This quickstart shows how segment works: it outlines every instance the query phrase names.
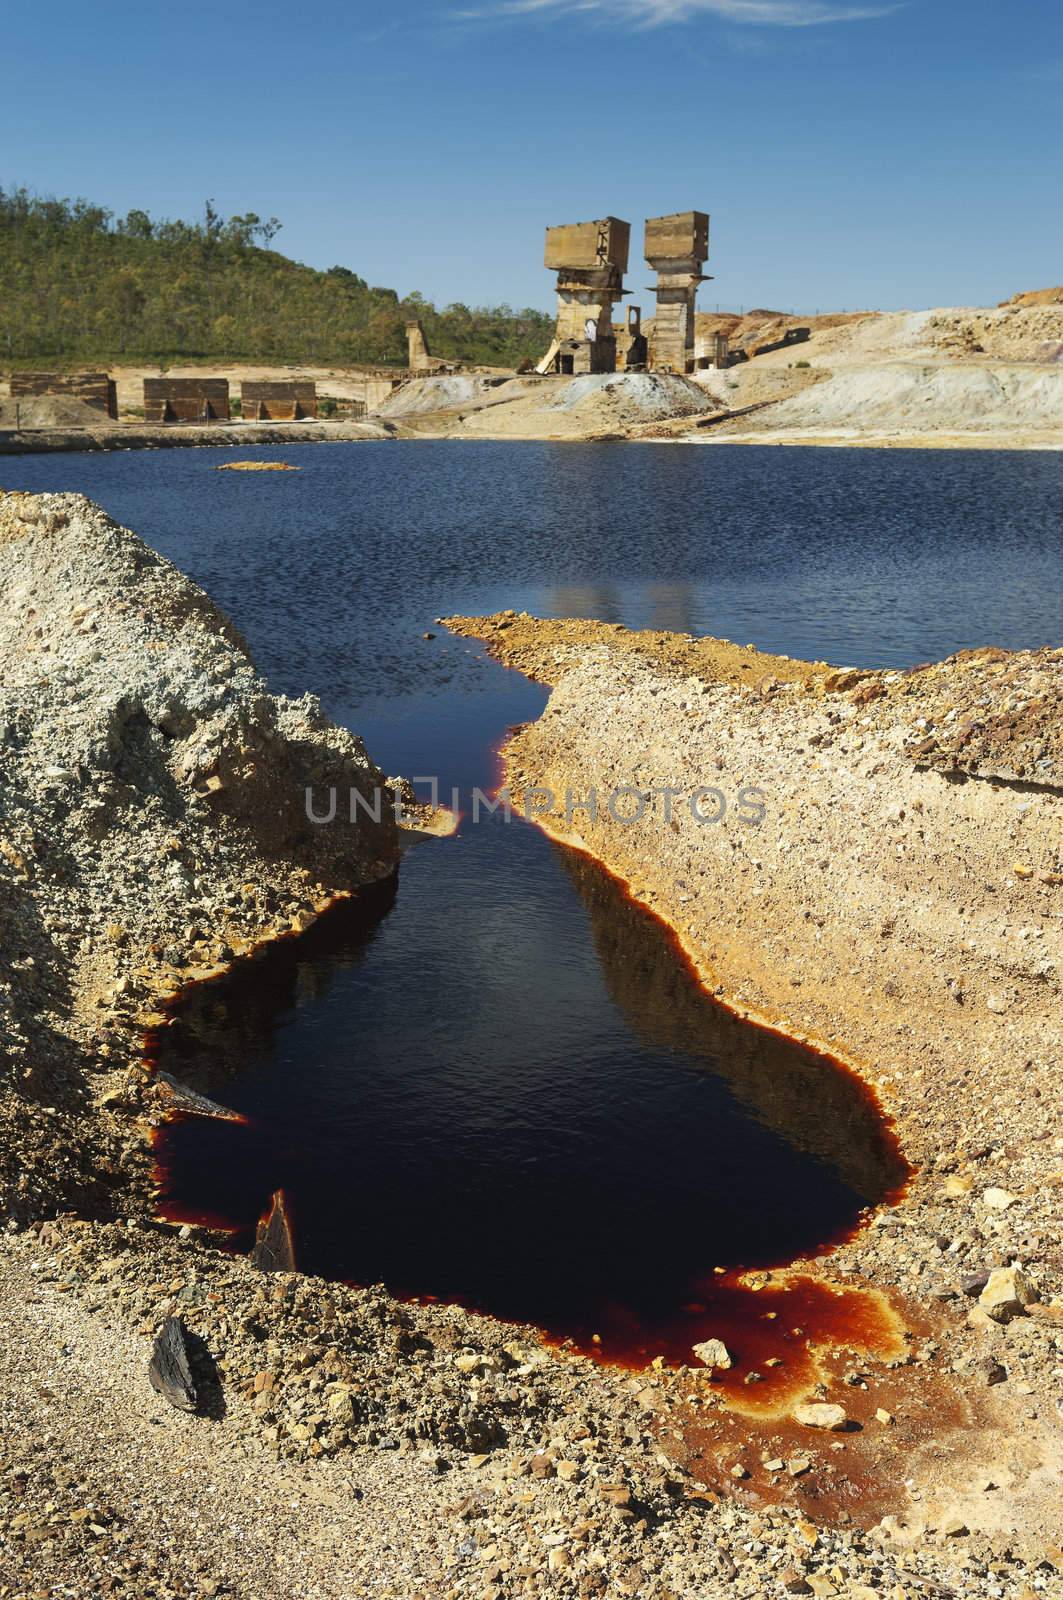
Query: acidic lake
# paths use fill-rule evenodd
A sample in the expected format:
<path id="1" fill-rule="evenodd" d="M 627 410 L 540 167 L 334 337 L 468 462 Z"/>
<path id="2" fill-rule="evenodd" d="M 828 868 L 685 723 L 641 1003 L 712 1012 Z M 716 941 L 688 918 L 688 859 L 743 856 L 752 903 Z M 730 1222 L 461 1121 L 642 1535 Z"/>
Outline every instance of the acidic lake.
<path id="1" fill-rule="evenodd" d="M 241 1125 L 192 1117 L 167 1124 L 158 1147 L 163 1213 L 221 1222 L 244 1247 L 275 1190 L 288 1196 L 300 1268 L 420 1298 L 447 1299 L 538 1327 L 611 1360 L 684 1359 L 704 1330 L 731 1335 L 751 1314 L 732 1283 L 735 1268 L 782 1264 L 843 1238 L 906 1181 L 907 1165 L 871 1094 L 831 1059 L 734 1018 L 704 994 L 666 930 L 594 863 L 499 815 L 411 849 L 396 879 L 182 1001 L 159 1041 L 160 1065 L 247 1118 Z M 275 691 L 317 694 L 333 718 L 357 730 L 386 774 L 435 775 L 444 788 L 490 787 L 507 727 L 539 715 L 547 693 L 434 625 L 439 615 L 515 609 L 727 637 L 771 651 L 853 665 L 905 666 L 977 645 L 1035 646 L 1057 638 L 1063 577 L 1059 519 L 1063 454 L 413 442 L 292 446 L 254 454 L 300 465 L 299 474 L 240 475 L 213 470 L 243 452 L 198 449 L 20 458 L 4 463 L 6 487 L 85 492 L 198 581 L 238 625 Z"/>

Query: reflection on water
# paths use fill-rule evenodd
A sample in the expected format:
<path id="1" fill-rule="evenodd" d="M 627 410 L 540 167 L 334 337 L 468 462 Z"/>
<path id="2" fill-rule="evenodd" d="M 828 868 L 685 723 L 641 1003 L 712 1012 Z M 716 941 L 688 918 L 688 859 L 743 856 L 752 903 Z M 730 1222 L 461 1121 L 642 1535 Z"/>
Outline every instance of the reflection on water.
<path id="1" fill-rule="evenodd" d="M 606 983 L 637 1037 L 649 1048 L 700 1057 L 725 1080 L 734 1098 L 790 1144 L 834 1168 L 863 1203 L 875 1205 L 896 1186 L 903 1174 L 896 1141 L 874 1099 L 853 1076 L 816 1050 L 788 1045 L 770 1030 L 743 1021 L 721 1005 L 711 1003 L 682 951 L 659 922 L 629 898 L 619 883 L 583 854 L 565 851 L 561 859 L 588 911 L 594 944 Z"/>
<path id="2" fill-rule="evenodd" d="M 576 617 L 624 624 L 629 609 L 621 593 L 612 584 L 591 584 L 561 584 L 544 590 L 542 605 L 536 606 L 536 613 L 553 617 Z M 699 608 L 696 586 L 689 582 L 674 580 L 669 582 L 647 581 L 640 585 L 642 600 L 643 626 L 656 630 L 691 633 L 697 630 Z"/>
<path id="3" fill-rule="evenodd" d="M 591 618 L 608 623 L 622 623 L 623 605 L 615 586 L 605 583 L 565 583 L 547 589 L 544 594 L 545 606 L 541 614 L 557 617 Z"/>
<path id="4" fill-rule="evenodd" d="M 719 635 L 782 654 L 854 664 L 903 666 L 988 642 L 1011 648 L 1058 642 L 1063 565 L 1057 510 L 1063 489 L 1063 453 L 542 444 L 464 441 L 451 447 L 397 442 L 256 449 L 260 457 L 289 459 L 303 470 L 288 474 L 222 474 L 213 469 L 241 451 L 175 450 L 6 459 L 4 486 L 87 491 L 198 580 L 234 618 L 278 690 L 321 693 L 331 714 L 355 725 L 363 707 L 403 697 L 479 692 L 481 677 L 463 642 L 420 640 L 438 615 L 490 613 L 507 607 Z"/>

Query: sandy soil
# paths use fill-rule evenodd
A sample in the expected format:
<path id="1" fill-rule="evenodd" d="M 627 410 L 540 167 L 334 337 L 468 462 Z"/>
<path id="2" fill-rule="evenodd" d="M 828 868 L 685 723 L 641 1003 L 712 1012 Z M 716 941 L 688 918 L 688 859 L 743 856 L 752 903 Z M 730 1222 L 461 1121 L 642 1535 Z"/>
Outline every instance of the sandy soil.
<path id="1" fill-rule="evenodd" d="M 116 426 L 100 409 L 74 397 L 55 395 L 25 398 L 15 401 L 8 399 L 0 404 L 0 429 L 80 428 L 103 429 Z"/>
<path id="2" fill-rule="evenodd" d="M 720 409 L 691 379 L 668 374 L 619 374 L 566 378 L 534 376 L 514 378 L 502 384 L 468 377 L 413 379 L 384 404 L 379 414 L 383 420 L 403 423 L 406 436 L 507 439 L 585 439 L 593 437 L 624 437 L 644 425 L 689 418 Z"/>
<path id="3" fill-rule="evenodd" d="M 685 436 L 682 441 L 715 444 L 841 448 L 930 450 L 974 450 L 1057 451 L 1063 448 L 1063 439 L 1059 429 L 1037 430 L 912 432 L 900 430 L 886 434 L 874 432 L 865 433 L 857 429 L 780 429 L 769 427 L 765 419 L 765 426 L 757 431 L 744 424 L 722 427 L 696 439 Z"/>
<path id="4" fill-rule="evenodd" d="M 736 348 L 753 349 L 799 323 L 812 329 L 805 343 L 762 355 L 721 371 L 700 371 L 691 378 L 621 373 L 609 378 L 523 378 L 499 385 L 466 377 L 412 381 L 391 398 L 383 412 L 411 435 L 508 439 L 627 439 L 958 448 L 1056 449 L 1063 443 L 1063 306 L 1039 303 L 987 311 L 965 309 L 781 319 L 757 312 L 744 319 L 707 318 L 730 326 Z"/>
<path id="5" fill-rule="evenodd" d="M 846 367 L 759 413 L 751 422 L 724 423 L 718 434 L 726 436 L 732 427 L 743 433 L 769 429 L 772 433 L 828 437 L 848 434 L 865 440 L 876 437 L 951 437 L 975 435 L 1000 439 L 1030 435 L 1053 437 L 1057 445 L 1063 445 L 1063 366 L 1007 367 L 982 363 L 927 366 L 908 362 L 861 367 Z"/>
<path id="6" fill-rule="evenodd" d="M 787 318 L 776 326 L 809 326 L 811 337 L 805 344 L 757 356 L 755 365 L 785 365 L 806 359 L 836 369 L 904 360 L 943 362 L 988 360 L 1006 363 L 1053 364 L 1063 348 L 1063 303 L 997 308 L 937 308 L 923 311 L 871 312 L 844 317 Z M 776 325 L 751 330 L 739 343 L 752 345 L 774 333 Z"/>
<path id="7" fill-rule="evenodd" d="M 725 422 L 704 436 L 705 441 L 942 448 L 1059 449 L 1063 443 L 1063 304 L 1036 299 L 1031 303 L 986 310 L 960 308 L 911 313 L 871 313 L 844 319 L 808 319 L 812 337 L 800 346 L 767 354 L 723 372 L 697 375 L 711 397 L 732 408 L 770 398 L 780 401 L 752 418 Z M 745 342 L 759 336 L 755 326 Z"/>
<path id="8" fill-rule="evenodd" d="M 305 379 L 316 382 L 318 398 L 326 396 L 339 399 L 362 399 L 367 374 L 390 369 L 298 363 L 289 364 L 241 362 L 217 365 L 202 363 L 169 366 L 164 369 L 155 365 L 120 365 L 109 368 L 116 382 L 120 411 L 142 406 L 144 377 L 199 377 L 207 373 L 228 379 L 232 396 L 238 395 L 240 385 L 245 381 Z M 478 366 L 473 371 L 477 374 L 501 373 L 505 370 Z"/>
<path id="9" fill-rule="evenodd" d="M 232 1394 L 226 1421 L 176 1412 L 144 1382 L 150 1343 L 144 1332 L 104 1312 L 99 1294 L 87 1303 L 11 1240 L 0 1257 L 0 1398 L 4 1474 L 0 1491 L 0 1592 L 21 1596 L 120 1592 L 145 1599 L 173 1595 L 307 1596 L 343 1600 L 356 1595 L 417 1593 L 453 1542 L 440 1535 L 460 1488 L 429 1465 L 389 1452 L 375 1452 L 370 1473 L 343 1460 L 296 1465 L 263 1450 L 251 1431 L 256 1421 L 250 1398 Z M 394 1535 L 398 1519 L 404 1529 L 401 1546 Z"/>

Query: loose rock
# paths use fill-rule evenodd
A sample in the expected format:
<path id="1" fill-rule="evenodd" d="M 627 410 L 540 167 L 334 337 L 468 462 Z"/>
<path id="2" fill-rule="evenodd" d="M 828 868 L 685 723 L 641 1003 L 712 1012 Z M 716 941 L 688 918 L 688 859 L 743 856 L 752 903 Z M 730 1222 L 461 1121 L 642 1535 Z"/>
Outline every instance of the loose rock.
<path id="1" fill-rule="evenodd" d="M 187 1329 L 180 1318 L 169 1316 L 155 1341 L 148 1370 L 149 1380 L 153 1388 L 178 1409 L 196 1411 L 199 1401 L 198 1389 L 192 1372 Z"/>
<path id="2" fill-rule="evenodd" d="M 844 1408 L 837 1404 L 822 1402 L 810 1402 L 797 1405 L 793 1413 L 795 1420 L 805 1426 L 832 1431 L 840 1431 L 846 1427 L 848 1419 Z"/>
<path id="3" fill-rule="evenodd" d="M 692 1346 L 693 1354 L 709 1369 L 729 1370 L 733 1364 L 731 1355 L 723 1341 L 717 1338 L 711 1338 Z"/>
<path id="4" fill-rule="evenodd" d="M 1005 1323 L 1022 1314 L 1035 1296 L 1033 1288 L 1023 1272 L 1017 1267 L 995 1269 L 989 1276 L 985 1286 L 979 1296 L 979 1304 L 989 1317 L 1000 1323 Z"/>

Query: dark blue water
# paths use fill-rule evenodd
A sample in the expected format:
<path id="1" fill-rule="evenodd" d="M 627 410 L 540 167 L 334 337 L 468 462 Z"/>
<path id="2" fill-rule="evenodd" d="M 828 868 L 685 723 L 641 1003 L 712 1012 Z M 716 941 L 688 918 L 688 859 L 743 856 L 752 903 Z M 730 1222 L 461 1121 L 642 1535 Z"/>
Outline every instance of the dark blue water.
<path id="1" fill-rule="evenodd" d="M 845 664 L 902 666 L 984 643 L 1013 648 L 1058 640 L 1063 573 L 1063 453 L 840 450 L 756 447 L 469 442 L 297 446 L 249 453 L 300 464 L 301 474 L 239 475 L 213 470 L 242 451 L 194 450 L 6 458 L 0 467 L 4 487 L 86 491 L 180 564 L 238 619 L 261 664 L 282 691 L 316 690 L 337 717 L 394 701 L 410 691 L 482 690 L 490 680 L 469 668 L 465 644 L 441 640 L 429 651 L 419 638 L 437 614 L 515 609 L 718 635 L 773 651 Z"/>
<path id="2" fill-rule="evenodd" d="M 164 1140 L 165 1197 L 173 1212 L 217 1215 L 247 1234 L 275 1188 L 287 1190 L 305 1269 L 469 1303 L 623 1353 L 686 1350 L 698 1333 L 717 1266 L 788 1260 L 842 1234 L 903 1177 L 903 1166 L 873 1104 L 855 1081 L 819 1056 L 735 1021 L 706 999 L 658 923 L 628 902 L 605 874 L 524 826 L 492 822 L 412 851 L 394 885 L 221 987 L 196 994 L 165 1036 L 166 1066 L 249 1116 L 250 1124 L 175 1123 Z M 774 651 L 853 664 L 905 665 L 973 645 L 1058 643 L 1063 578 L 1060 527 L 1063 455 L 477 443 L 381 443 L 258 451 L 300 464 L 300 474 L 236 475 L 214 470 L 237 453 L 200 450 L 16 459 L 3 464 L 5 487 L 78 489 L 91 495 L 204 585 L 236 622 L 276 690 L 318 693 L 330 714 L 360 731 L 384 770 L 487 786 L 491 748 L 509 724 L 538 715 L 546 694 L 433 626 L 437 615 L 515 608 L 726 636 Z"/>

